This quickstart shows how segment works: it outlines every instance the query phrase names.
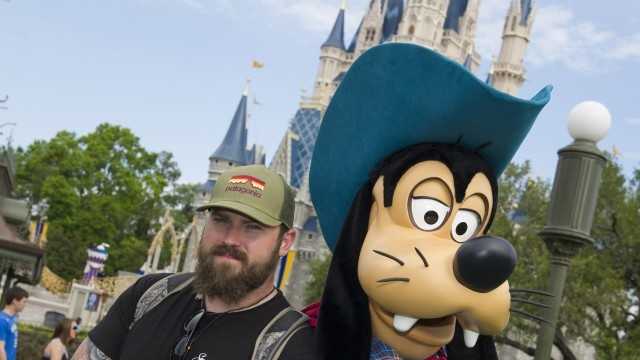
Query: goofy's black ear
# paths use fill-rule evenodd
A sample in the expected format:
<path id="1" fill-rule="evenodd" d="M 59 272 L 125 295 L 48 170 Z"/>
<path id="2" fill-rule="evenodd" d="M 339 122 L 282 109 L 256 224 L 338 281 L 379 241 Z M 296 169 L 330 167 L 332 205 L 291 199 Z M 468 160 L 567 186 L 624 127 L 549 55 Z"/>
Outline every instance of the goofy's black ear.
<path id="1" fill-rule="evenodd" d="M 335 247 L 322 298 L 317 330 L 319 352 L 324 360 L 348 359 L 353 360 L 368 360 L 371 343 L 371 328 L 368 299 L 359 282 L 357 272 L 357 267 L 360 251 L 368 229 L 369 218 L 372 201 L 372 185 L 369 183 L 362 187 L 353 202 Z"/>

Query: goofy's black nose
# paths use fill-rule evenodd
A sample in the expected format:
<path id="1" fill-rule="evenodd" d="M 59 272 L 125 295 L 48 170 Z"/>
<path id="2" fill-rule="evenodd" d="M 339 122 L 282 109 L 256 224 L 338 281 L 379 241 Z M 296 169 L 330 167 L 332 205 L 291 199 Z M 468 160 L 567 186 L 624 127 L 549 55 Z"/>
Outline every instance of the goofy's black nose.
<path id="1" fill-rule="evenodd" d="M 457 250 L 454 260 L 453 266 L 455 275 L 458 281 L 466 287 L 477 292 L 488 292 L 495 289 L 509 277 L 515 268 L 517 257 L 516 251 L 510 243 L 504 239 L 491 236 L 481 236 L 467 241 Z"/>

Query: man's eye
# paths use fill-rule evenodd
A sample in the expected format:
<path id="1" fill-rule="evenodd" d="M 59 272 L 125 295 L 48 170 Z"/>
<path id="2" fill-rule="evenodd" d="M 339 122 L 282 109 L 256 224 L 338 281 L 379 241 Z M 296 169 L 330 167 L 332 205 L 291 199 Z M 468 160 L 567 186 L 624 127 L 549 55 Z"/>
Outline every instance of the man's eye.
<path id="1" fill-rule="evenodd" d="M 420 230 L 431 231 L 438 229 L 444 222 L 451 208 L 441 202 L 430 198 L 418 198 L 414 197 L 411 200 L 410 214 L 413 222 Z"/>
<path id="2" fill-rule="evenodd" d="M 263 227 L 257 224 L 249 224 L 245 227 L 249 230 L 254 231 L 258 231 L 263 229 Z"/>
<path id="3" fill-rule="evenodd" d="M 476 232 L 480 224 L 480 217 L 475 211 L 467 210 L 462 209 L 458 211 L 453 222 L 451 234 L 454 240 L 461 243 L 466 241 L 476 234 Z"/>
<path id="4" fill-rule="evenodd" d="M 212 216 L 212 218 L 211 218 L 214 223 L 218 223 L 220 224 L 228 222 L 225 220 L 227 219 L 217 216 Z"/>

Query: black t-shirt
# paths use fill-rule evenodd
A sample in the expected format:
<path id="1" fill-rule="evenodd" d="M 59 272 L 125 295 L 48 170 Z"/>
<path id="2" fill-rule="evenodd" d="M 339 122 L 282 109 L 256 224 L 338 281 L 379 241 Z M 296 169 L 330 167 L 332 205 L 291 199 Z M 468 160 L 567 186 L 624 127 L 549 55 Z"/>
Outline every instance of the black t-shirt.
<path id="1" fill-rule="evenodd" d="M 179 339 L 185 335 L 184 327 L 202 307 L 202 301 L 197 299 L 191 286 L 184 289 L 168 297 L 136 322 L 132 329 L 128 330 L 133 318 L 138 298 L 154 283 L 169 274 L 155 274 L 141 278 L 118 298 L 107 315 L 89 334 L 91 341 L 108 356 L 116 360 L 168 359 Z M 279 291 L 272 299 L 256 307 L 244 311 L 221 314 L 208 313 L 203 316 L 198 325 L 198 329 L 192 338 L 190 350 L 182 359 L 211 360 L 211 359 L 246 360 L 251 359 L 257 337 L 270 320 L 289 304 Z M 316 360 L 314 337 L 312 331 L 308 326 L 293 334 L 279 359 L 284 360 Z"/>

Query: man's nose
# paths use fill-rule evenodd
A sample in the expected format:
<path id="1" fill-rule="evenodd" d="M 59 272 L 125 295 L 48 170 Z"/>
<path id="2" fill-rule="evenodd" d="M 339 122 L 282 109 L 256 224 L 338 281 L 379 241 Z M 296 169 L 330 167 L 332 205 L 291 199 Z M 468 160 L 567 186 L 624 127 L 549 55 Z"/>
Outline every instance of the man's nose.
<path id="1" fill-rule="evenodd" d="M 453 266 L 456 279 L 464 286 L 472 290 L 483 293 L 493 290 L 505 281 L 511 274 L 515 267 L 517 259 L 516 251 L 510 243 L 504 239 L 491 236 L 481 236 L 476 238 L 468 240 L 458 249 L 454 258 L 454 262 Z"/>
<path id="2" fill-rule="evenodd" d="M 223 239 L 223 243 L 230 245 L 238 245 L 242 243 L 242 228 L 238 226 L 230 226 L 228 230 L 227 230 Z"/>

